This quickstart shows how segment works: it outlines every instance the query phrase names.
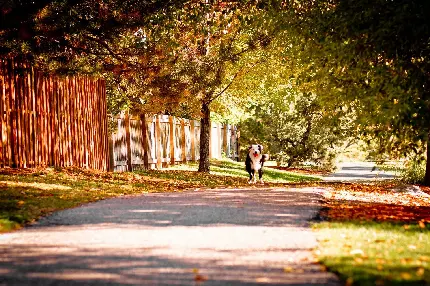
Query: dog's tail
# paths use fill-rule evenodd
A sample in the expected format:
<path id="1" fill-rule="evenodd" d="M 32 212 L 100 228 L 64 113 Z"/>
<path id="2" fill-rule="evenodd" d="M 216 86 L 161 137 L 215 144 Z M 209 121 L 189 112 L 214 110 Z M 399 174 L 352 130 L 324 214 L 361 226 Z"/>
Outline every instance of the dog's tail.
<path id="1" fill-rule="evenodd" d="M 263 154 L 262 157 L 261 162 L 265 162 L 265 161 L 269 160 L 269 155 L 267 154 Z"/>

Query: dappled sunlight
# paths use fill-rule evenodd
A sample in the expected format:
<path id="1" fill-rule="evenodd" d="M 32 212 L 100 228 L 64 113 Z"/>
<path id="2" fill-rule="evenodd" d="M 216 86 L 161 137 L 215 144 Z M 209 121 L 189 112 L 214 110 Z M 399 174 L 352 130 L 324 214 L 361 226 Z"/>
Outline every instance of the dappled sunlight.
<path id="1" fill-rule="evenodd" d="M 72 188 L 73 187 L 57 184 L 50 184 L 38 182 L 34 182 L 30 183 L 26 182 L 20 182 L 4 181 L 0 181 L 0 186 L 7 187 L 16 187 L 31 188 L 43 190 L 71 190 Z"/>
<path id="2" fill-rule="evenodd" d="M 87 283 L 125 285 L 131 284 L 148 285 L 191 285 L 202 280 L 210 284 L 215 281 L 224 285 L 237 284 L 257 285 L 263 283 L 285 285 L 299 283 L 304 277 L 316 285 L 327 285 L 327 273 L 320 272 L 320 266 L 316 264 L 310 250 L 317 245 L 308 223 L 318 212 L 319 187 L 312 194 L 310 188 L 301 193 L 298 189 L 245 189 L 216 189 L 203 192 L 184 192 L 180 195 L 172 193 L 124 197 L 119 199 L 102 201 L 79 208 L 63 211 L 41 220 L 24 230 L 6 234 L 0 236 L 0 269 L 7 269 L 3 275 L 7 282 L 16 283 L 48 284 L 52 281 L 68 283 Z"/>
<path id="3" fill-rule="evenodd" d="M 74 248 L 74 252 L 62 251 L 68 247 L 60 244 L 59 250 L 52 246 L 42 244 L 26 245 L 21 244 L 14 248 L 2 248 L 1 251 L 13 259 L 7 263 L 0 262 L 5 281 L 17 283 L 48 284 L 55 280 L 59 283 L 88 283 L 100 285 L 155 285 L 192 285 L 196 282 L 199 275 L 210 284 L 216 281 L 225 285 L 240 283 L 245 283 L 249 285 L 257 285 L 263 281 L 268 284 L 279 284 L 286 285 L 300 283 L 302 275 L 306 275 L 316 285 L 324 285 L 318 282 L 326 279 L 325 274 L 317 271 L 319 267 L 303 249 L 277 249 L 264 251 L 260 249 L 216 251 L 212 249 L 200 249 L 196 251 L 183 250 L 171 251 L 166 248 L 130 248 L 126 250 L 106 247 Z M 50 266 L 53 262 L 58 266 L 56 272 L 50 271 Z M 296 256 L 298 263 L 289 261 L 292 255 Z M 295 273 L 289 269 L 301 269 Z M 34 267 L 36 262 L 41 262 L 38 267 Z M 49 249 L 48 253 L 40 249 Z"/>
<path id="4" fill-rule="evenodd" d="M 62 245 L 44 238 L 45 228 L 38 228 L 16 234 L 8 234 L 9 245 L 0 245 L 0 251 L 3 253 L 0 268 L 7 269 L 4 274 L 6 278 L 30 281 L 34 283 L 47 282 L 52 279 L 59 281 L 77 281 L 90 283 L 95 280 L 101 283 L 138 284 L 157 284 L 161 282 L 165 285 L 177 284 L 186 285 L 193 282 L 197 272 L 210 280 L 240 283 L 257 283 L 259 279 L 265 279 L 270 283 L 285 283 L 286 277 L 298 279 L 300 275 L 310 275 L 317 283 L 320 273 L 316 273 L 319 268 L 308 250 L 315 245 L 316 241 L 305 241 L 302 236 L 304 229 L 293 227 L 289 228 L 260 226 L 242 227 L 228 225 L 155 227 L 151 226 L 110 224 L 94 224 L 78 226 L 58 226 L 56 231 L 48 230 L 48 236 L 63 235 Z M 26 236 L 37 238 L 44 242 L 31 245 L 25 244 Z M 300 273 L 287 273 L 283 270 L 287 267 L 301 269 Z M 73 242 L 80 237 L 88 238 L 78 245 Z M 55 265 L 56 271 L 52 273 L 50 265 Z M 249 237 L 259 237 L 251 241 Z"/>

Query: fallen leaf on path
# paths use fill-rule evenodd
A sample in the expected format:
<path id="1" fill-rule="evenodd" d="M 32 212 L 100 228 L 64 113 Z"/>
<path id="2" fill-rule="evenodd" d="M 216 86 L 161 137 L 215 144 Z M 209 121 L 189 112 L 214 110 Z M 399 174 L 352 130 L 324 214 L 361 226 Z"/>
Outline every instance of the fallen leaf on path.
<path id="1" fill-rule="evenodd" d="M 194 280 L 200 282 L 209 280 L 208 279 L 208 278 L 202 275 L 199 274 L 195 275 L 195 276 Z"/>

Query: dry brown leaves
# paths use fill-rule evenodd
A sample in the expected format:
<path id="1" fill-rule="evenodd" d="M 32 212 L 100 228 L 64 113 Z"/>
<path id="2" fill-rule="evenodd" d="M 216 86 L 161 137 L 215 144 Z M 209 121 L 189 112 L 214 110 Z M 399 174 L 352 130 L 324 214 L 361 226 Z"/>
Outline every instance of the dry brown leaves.
<path id="1" fill-rule="evenodd" d="M 325 195 L 325 207 L 322 212 L 322 216 L 330 220 L 338 221 L 355 220 L 382 221 L 405 222 L 415 222 L 430 223 L 430 197 L 424 188 L 416 188 L 411 191 L 410 186 L 405 186 L 392 184 L 378 185 L 352 184 L 334 184 Z"/>

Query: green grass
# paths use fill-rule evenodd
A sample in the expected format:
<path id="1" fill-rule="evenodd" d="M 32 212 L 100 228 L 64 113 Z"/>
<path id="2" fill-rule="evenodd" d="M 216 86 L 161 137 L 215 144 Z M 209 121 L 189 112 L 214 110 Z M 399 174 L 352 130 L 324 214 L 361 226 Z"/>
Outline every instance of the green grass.
<path id="1" fill-rule="evenodd" d="M 239 179 L 243 179 L 248 180 L 249 176 L 245 168 L 244 162 L 237 162 L 230 160 L 227 159 L 223 160 L 211 160 L 211 175 L 224 176 L 235 177 Z M 264 174 L 263 178 L 264 182 L 271 183 L 282 183 L 299 182 L 320 181 L 321 179 L 316 176 L 305 175 L 296 173 L 288 172 L 270 168 L 264 168 Z M 198 169 L 198 165 L 195 163 L 189 163 L 191 164 L 180 165 L 176 165 L 169 168 L 169 170 L 186 170 L 195 171 Z"/>
<path id="2" fill-rule="evenodd" d="M 428 285 L 430 281 L 430 227 L 422 228 L 417 224 L 404 226 L 403 224 L 368 222 L 326 222 L 314 225 L 319 242 L 319 248 L 316 253 L 320 261 L 327 267 L 329 271 L 337 273 L 348 285 Z"/>
<path id="3" fill-rule="evenodd" d="M 223 187 L 235 187 L 248 186 L 248 180 L 243 164 L 224 160 L 222 161 L 213 161 L 211 174 L 197 173 L 197 164 L 178 165 L 162 171 L 140 171 L 133 173 L 110 173 L 85 170 L 75 168 L 57 169 L 50 168 L 42 170 L 24 170 L 2 169 L 0 175 L 0 232 L 4 232 L 14 230 L 34 221 L 43 216 L 55 211 L 74 207 L 87 203 L 114 197 L 154 192 L 175 192 L 189 189 Z M 297 175 L 275 170 L 267 172 L 267 181 L 284 183 L 302 181 L 314 181 L 319 179 L 314 177 Z"/>

